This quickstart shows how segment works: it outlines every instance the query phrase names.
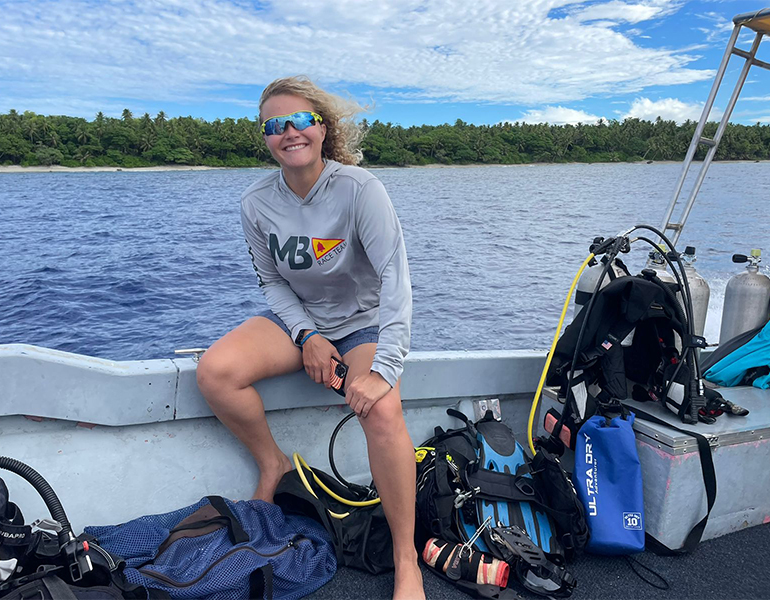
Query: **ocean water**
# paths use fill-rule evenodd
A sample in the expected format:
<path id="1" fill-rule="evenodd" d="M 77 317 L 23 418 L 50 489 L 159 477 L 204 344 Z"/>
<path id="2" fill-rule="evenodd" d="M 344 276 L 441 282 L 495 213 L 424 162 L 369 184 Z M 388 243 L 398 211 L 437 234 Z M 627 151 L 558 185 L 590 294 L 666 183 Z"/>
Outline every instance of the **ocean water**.
<path id="1" fill-rule="evenodd" d="M 117 360 L 171 357 L 175 348 L 207 345 L 266 306 L 252 269 L 239 223 L 239 197 L 244 188 L 268 173 L 265 169 L 200 171 L 0 174 L 0 343 L 25 343 Z M 381 169 L 374 171 L 387 188 L 401 220 L 409 257 L 414 299 L 412 350 L 544 349 L 550 345 L 567 290 L 594 237 L 612 235 L 642 222 L 659 228 L 681 169 L 680 164 L 649 164 L 545 165 L 536 166 Z M 716 163 L 711 168 L 678 246 L 696 245 L 698 270 L 711 284 L 712 296 L 706 328 L 706 339 L 716 343 L 726 280 L 744 267 L 730 263 L 731 255 L 762 247 L 770 258 L 767 200 L 770 190 L 770 163 Z M 640 241 L 625 258 L 636 273 L 642 268 L 648 250 Z"/>

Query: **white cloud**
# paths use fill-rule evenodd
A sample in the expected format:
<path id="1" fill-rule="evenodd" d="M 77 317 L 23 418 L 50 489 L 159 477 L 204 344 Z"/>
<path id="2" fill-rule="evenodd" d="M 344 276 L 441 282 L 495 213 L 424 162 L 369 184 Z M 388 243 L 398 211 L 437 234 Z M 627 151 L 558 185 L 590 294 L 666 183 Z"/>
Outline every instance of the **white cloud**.
<path id="1" fill-rule="evenodd" d="M 528 123 L 547 123 L 555 125 L 572 124 L 574 125 L 579 123 L 588 124 L 595 124 L 601 117 L 589 114 L 583 111 L 568 108 L 560 106 L 548 106 L 541 110 L 531 110 L 525 113 L 519 120 Z"/>
<path id="2" fill-rule="evenodd" d="M 602 21 L 625 22 L 633 24 L 665 16 L 674 12 L 679 8 L 680 3 L 666 0 L 653 0 L 644 2 L 630 3 L 616 0 L 592 5 L 575 13 L 576 18 L 581 21 L 588 21 L 593 20 Z"/>
<path id="3" fill-rule="evenodd" d="M 27 99 L 21 110 L 49 104 L 53 98 L 96 104 L 129 97 L 141 102 L 206 101 L 235 96 L 230 89 L 242 85 L 259 87 L 282 75 L 304 73 L 320 83 L 342 89 L 357 84 L 382 89 L 394 101 L 462 101 L 536 105 L 574 102 L 595 95 L 616 96 L 639 92 L 649 86 L 685 84 L 710 78 L 714 72 L 689 67 L 695 57 L 680 49 L 639 47 L 629 36 L 612 28 L 619 21 L 635 23 L 664 16 L 679 8 L 678 0 L 659 0 L 631 3 L 598 1 L 587 8 L 579 0 L 520 0 L 504 3 L 488 0 L 295 0 L 291 2 L 268 0 L 255 5 L 237 0 L 156 0 L 151 2 L 76 0 L 3 0 L 0 37 L 0 110 L 8 110 L 7 97 Z"/>
<path id="4" fill-rule="evenodd" d="M 671 120 L 681 123 L 687 120 L 695 121 L 699 120 L 704 107 L 704 103 L 686 103 L 674 98 L 667 98 L 655 101 L 645 98 L 636 98 L 628 112 L 620 117 L 620 121 L 626 118 L 636 118 L 654 121 L 660 116 L 663 120 Z M 720 119 L 723 111 L 713 106 L 709 120 L 714 121 Z"/>
<path id="5" fill-rule="evenodd" d="M 706 36 L 706 41 L 711 43 L 720 40 L 726 40 L 730 33 L 734 29 L 734 25 L 731 19 L 726 18 L 721 14 L 713 12 L 709 12 L 696 15 L 701 19 L 709 22 L 709 27 L 698 27 L 697 29 Z M 752 39 L 754 34 L 751 34 Z"/>

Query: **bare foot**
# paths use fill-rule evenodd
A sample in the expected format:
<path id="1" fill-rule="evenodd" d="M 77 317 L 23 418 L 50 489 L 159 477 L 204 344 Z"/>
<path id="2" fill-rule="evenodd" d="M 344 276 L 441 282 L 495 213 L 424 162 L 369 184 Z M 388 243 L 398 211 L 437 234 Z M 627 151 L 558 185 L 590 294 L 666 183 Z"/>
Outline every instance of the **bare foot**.
<path id="1" fill-rule="evenodd" d="M 273 503 L 273 497 L 277 486 L 284 474 L 292 470 L 293 466 L 290 460 L 285 454 L 281 453 L 274 467 L 263 466 L 261 470 L 258 485 L 252 499 L 261 500 L 269 503 Z"/>
<path id="2" fill-rule="evenodd" d="M 425 600 L 425 596 L 421 571 L 416 561 L 411 561 L 396 566 L 395 575 L 395 582 L 393 600 Z"/>

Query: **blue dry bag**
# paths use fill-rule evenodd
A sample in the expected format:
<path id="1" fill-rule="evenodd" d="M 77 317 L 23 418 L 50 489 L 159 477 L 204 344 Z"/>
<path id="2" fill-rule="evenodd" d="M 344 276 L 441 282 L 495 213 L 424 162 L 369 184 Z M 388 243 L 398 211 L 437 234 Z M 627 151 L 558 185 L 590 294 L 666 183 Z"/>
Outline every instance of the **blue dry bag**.
<path id="1" fill-rule="evenodd" d="M 575 467 L 573 477 L 578 497 L 584 505 L 590 536 L 585 550 L 594 554 L 624 555 L 643 551 L 645 545 L 642 476 L 633 430 L 634 413 L 630 413 L 625 417 L 620 416 L 612 418 L 596 415 L 588 419 L 579 430 L 575 453 Z"/>

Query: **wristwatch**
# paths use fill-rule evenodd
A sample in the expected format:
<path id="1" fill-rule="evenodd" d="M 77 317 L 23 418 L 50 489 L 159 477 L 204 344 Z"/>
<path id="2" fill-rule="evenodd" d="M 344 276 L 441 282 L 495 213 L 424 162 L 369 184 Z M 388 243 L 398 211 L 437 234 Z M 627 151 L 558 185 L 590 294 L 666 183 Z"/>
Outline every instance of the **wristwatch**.
<path id="1" fill-rule="evenodd" d="M 303 330 L 300 330 L 297 336 L 294 341 L 295 345 L 300 346 L 303 338 L 309 330 L 305 329 L 301 329 Z"/>

